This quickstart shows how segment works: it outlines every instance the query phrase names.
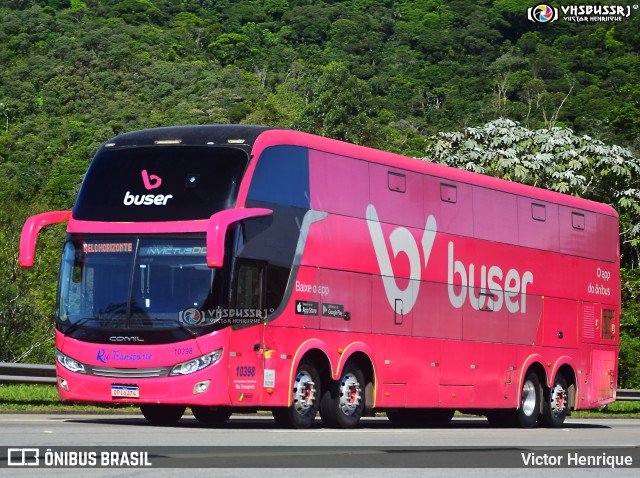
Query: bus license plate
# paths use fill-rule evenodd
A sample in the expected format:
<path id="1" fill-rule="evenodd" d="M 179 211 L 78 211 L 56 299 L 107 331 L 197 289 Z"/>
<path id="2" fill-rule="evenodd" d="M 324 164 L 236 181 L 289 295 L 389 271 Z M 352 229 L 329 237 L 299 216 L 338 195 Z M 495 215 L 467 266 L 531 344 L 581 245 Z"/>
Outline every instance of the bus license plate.
<path id="1" fill-rule="evenodd" d="M 111 386 L 112 398 L 139 398 L 139 387 L 136 385 L 115 385 L 115 384 Z"/>

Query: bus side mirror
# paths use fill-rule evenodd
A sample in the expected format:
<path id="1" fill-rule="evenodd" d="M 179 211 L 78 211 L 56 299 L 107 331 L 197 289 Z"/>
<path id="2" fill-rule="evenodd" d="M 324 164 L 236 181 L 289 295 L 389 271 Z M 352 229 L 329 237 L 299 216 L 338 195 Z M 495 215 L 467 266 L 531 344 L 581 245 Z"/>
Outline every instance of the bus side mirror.
<path id="1" fill-rule="evenodd" d="M 19 265 L 24 268 L 29 268 L 33 266 L 36 247 L 37 238 L 40 231 L 43 227 L 53 224 L 68 222 L 71 216 L 71 211 L 54 211 L 39 214 L 29 217 L 26 221 L 23 227 L 20 240 Z"/>
<path id="2" fill-rule="evenodd" d="M 209 220 L 207 228 L 206 241 L 206 258 L 208 267 L 213 268 L 219 268 L 223 267 L 224 259 L 225 234 L 231 225 L 247 218 L 271 215 L 274 211 L 264 208 L 235 208 L 221 211 L 212 215 Z"/>

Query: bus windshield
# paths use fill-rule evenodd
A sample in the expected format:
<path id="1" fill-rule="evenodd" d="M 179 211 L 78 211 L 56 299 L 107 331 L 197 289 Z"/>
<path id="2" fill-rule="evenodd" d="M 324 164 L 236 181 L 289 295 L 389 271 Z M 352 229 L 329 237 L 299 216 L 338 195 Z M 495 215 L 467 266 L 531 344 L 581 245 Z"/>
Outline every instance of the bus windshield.
<path id="1" fill-rule="evenodd" d="M 221 271 L 207 267 L 205 239 L 164 239 L 116 238 L 100 240 L 84 240 L 74 239 L 66 243 L 63 254 L 60 282 L 58 324 L 64 330 L 86 326 L 97 328 L 120 329 L 157 329 L 178 328 L 187 329 L 194 335 L 199 331 L 221 328 L 207 319 L 200 311 L 212 310 L 222 305 L 223 284 Z"/>

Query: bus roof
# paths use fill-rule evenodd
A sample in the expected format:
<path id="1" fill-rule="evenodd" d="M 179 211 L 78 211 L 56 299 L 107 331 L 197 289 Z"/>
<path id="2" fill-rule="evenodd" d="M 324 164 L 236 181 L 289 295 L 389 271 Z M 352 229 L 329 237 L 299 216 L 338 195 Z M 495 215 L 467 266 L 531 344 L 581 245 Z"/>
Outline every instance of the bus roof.
<path id="1" fill-rule="evenodd" d="M 176 142 L 187 145 L 223 145 L 246 146 L 251 147 L 260 134 L 273 128 L 261 126 L 241 125 L 194 125 L 192 126 L 178 126 L 154 128 L 123 133 L 105 142 L 103 146 L 120 147 L 149 145 Z"/>
<path id="2" fill-rule="evenodd" d="M 547 202 L 555 203 L 617 217 L 618 215 L 614 208 L 606 204 L 523 184 L 446 166 L 428 161 L 400 155 L 293 130 L 261 126 L 220 124 L 213 125 L 178 126 L 154 128 L 124 133 L 109 140 L 102 146 L 121 147 L 160 144 L 164 142 L 178 142 L 185 145 L 227 145 L 250 149 L 256 155 L 269 146 L 280 145 L 302 146 L 317 150 L 386 165 L 390 167 L 436 176 L 446 180 L 461 182 L 498 190 Z"/>
<path id="3" fill-rule="evenodd" d="M 538 200 L 554 203 L 616 217 L 619 217 L 614 208 L 609 205 L 549 190 L 531 186 L 469 171 L 462 170 L 421 159 L 411 158 L 400 155 L 310 134 L 289 130 L 270 130 L 263 133 L 257 140 L 254 147 L 254 154 L 258 154 L 266 147 L 278 144 L 305 146 L 312 149 L 386 165 L 390 167 L 432 175 L 443 179 L 476 185 Z"/>

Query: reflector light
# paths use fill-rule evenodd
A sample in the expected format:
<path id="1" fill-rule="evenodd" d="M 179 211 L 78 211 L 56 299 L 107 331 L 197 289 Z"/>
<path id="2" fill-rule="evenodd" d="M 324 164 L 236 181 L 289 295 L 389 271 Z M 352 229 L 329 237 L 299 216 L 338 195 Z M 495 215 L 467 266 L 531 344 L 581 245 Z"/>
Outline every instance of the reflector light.
<path id="1" fill-rule="evenodd" d="M 178 144 L 179 144 L 183 141 L 182 140 L 176 139 L 168 139 L 166 140 L 155 140 L 154 143 L 158 145 Z"/>
<path id="2" fill-rule="evenodd" d="M 243 139 L 229 139 L 228 138 L 227 143 L 232 144 L 244 144 L 245 142 L 245 140 Z"/>

